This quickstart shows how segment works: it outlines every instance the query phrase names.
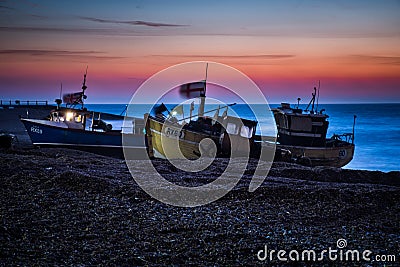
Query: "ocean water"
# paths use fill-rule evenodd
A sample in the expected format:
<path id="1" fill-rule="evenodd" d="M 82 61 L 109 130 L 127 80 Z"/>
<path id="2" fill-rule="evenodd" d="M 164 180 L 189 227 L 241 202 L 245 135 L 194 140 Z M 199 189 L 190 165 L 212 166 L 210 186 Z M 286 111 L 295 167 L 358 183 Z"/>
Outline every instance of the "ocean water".
<path id="1" fill-rule="evenodd" d="M 351 133 L 353 125 L 353 116 L 356 115 L 355 134 L 355 142 L 356 148 L 353 160 L 343 168 L 387 171 L 400 171 L 399 157 L 400 151 L 400 104 L 319 104 L 319 110 L 326 109 L 325 113 L 329 115 L 329 127 L 327 136 L 330 137 L 334 134 Z M 87 109 L 92 110 L 120 115 L 125 109 L 126 105 L 122 104 L 87 104 Z M 234 111 L 240 116 L 247 119 L 255 119 L 253 114 L 247 105 L 239 104 L 232 107 L 228 114 L 233 115 Z M 274 132 L 270 127 L 271 121 L 271 117 L 258 117 L 259 125 L 266 128 L 262 128 L 262 133 L 266 135 L 270 134 Z M 133 110 L 129 110 L 129 115 L 142 118 L 144 113 L 149 111 L 150 105 L 139 105 Z M 262 114 L 265 107 L 261 106 L 257 106 L 257 114 Z M 189 116 L 189 105 L 184 107 L 184 113 L 185 117 Z M 218 107 L 218 105 L 209 105 L 206 110 Z M 270 104 L 271 108 L 279 106 L 277 104 Z M 171 111 L 174 105 L 166 105 Z M 208 116 L 213 116 L 214 112 L 210 112 Z M 301 108 L 305 108 L 305 105 L 300 105 Z M 261 132 L 259 127 L 257 133 Z M 220 114 L 225 110 L 221 109 Z"/>

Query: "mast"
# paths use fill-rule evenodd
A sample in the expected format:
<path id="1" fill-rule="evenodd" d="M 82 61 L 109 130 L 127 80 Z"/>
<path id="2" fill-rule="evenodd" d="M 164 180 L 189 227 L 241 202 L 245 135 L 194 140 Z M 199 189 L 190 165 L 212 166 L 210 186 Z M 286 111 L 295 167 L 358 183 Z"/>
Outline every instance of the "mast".
<path id="1" fill-rule="evenodd" d="M 87 66 L 84 76 L 84 78 L 82 86 L 82 95 L 81 97 L 82 105 L 81 109 L 84 109 L 84 99 L 88 98 L 87 97 L 85 94 L 85 90 L 87 89 L 86 82 L 86 78 L 87 74 L 88 66 Z"/>
<path id="2" fill-rule="evenodd" d="M 203 94 L 204 92 L 204 96 L 205 98 L 206 90 L 207 83 L 208 71 L 208 61 L 206 65 L 206 69 L 205 82 L 204 91 Z"/>
<path id="3" fill-rule="evenodd" d="M 312 107 L 311 112 L 314 112 L 315 99 L 316 95 L 316 87 L 314 87 L 314 93 L 312 95 Z"/>
<path id="4" fill-rule="evenodd" d="M 61 81 L 60 92 L 59 99 L 61 99 L 62 95 L 62 83 Z"/>
<path id="5" fill-rule="evenodd" d="M 204 90 L 200 95 L 200 103 L 198 115 L 199 117 L 203 117 L 204 115 L 205 104 L 206 90 L 207 83 L 208 69 L 208 63 L 207 61 L 206 70 L 206 74 L 204 82 Z"/>
<path id="6" fill-rule="evenodd" d="M 314 107 L 316 94 L 316 90 L 317 90 L 315 86 L 314 88 L 314 93 L 312 93 L 312 98 L 309 103 L 306 109 L 305 110 L 305 111 L 309 111 L 308 110 L 311 104 L 311 109 L 310 113 L 314 113 Z"/>

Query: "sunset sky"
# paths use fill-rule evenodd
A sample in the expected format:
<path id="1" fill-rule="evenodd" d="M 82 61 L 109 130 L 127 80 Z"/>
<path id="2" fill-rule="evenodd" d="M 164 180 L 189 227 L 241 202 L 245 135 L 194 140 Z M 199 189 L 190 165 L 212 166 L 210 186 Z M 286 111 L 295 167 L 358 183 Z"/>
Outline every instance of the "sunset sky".
<path id="1" fill-rule="evenodd" d="M 171 65 L 191 61 L 213 61 L 229 65 L 248 75 L 260 87 L 270 103 L 277 103 L 283 101 L 295 102 L 297 98 L 308 99 L 314 86 L 321 80 L 321 102 L 329 103 L 374 102 L 400 102 L 400 1 L 226 1 L 68 1 L 0 0 L 0 100 L 53 100 L 59 96 L 59 89 L 62 82 L 64 93 L 79 91 L 83 74 L 88 65 L 88 103 L 127 103 L 138 86 L 149 77 Z"/>

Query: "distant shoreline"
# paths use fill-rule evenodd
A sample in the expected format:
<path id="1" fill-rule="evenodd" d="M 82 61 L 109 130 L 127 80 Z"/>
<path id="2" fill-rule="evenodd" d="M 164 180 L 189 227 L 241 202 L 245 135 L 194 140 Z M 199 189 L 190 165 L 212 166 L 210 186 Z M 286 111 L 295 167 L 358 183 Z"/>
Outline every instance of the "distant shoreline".
<path id="1" fill-rule="evenodd" d="M 400 104 L 400 102 L 319 102 L 319 105 L 388 105 L 388 104 L 392 105 L 396 105 Z M 19 106 L 23 107 L 28 106 L 32 107 L 35 106 L 46 106 L 45 104 L 40 104 L 36 105 L 35 100 L 31 101 L 29 105 L 25 104 L 26 105 L 20 104 L 15 104 L 16 99 L 10 99 L 12 100 L 3 100 L 3 102 L 0 106 Z M 129 103 L 115 103 L 93 102 L 95 103 L 86 102 L 85 105 L 129 105 Z M 45 102 L 47 101 L 47 106 L 53 106 L 55 107 L 54 100 L 49 101 L 47 100 L 40 100 L 40 102 Z M 173 105 L 177 105 L 181 103 L 164 102 L 166 103 L 165 104 Z M 275 102 L 273 103 L 269 103 L 269 105 L 278 105 L 281 103 Z M 308 104 L 303 102 L 299 105 L 306 105 Z M 151 103 L 142 103 L 145 105 L 149 105 L 153 103 Z M 247 104 L 243 102 L 242 103 L 238 102 L 237 104 Z M 295 105 L 294 99 L 291 104 Z M 9 104 L 10 102 L 11 101 L 12 104 Z M 22 101 L 25 102 L 27 101 Z M 231 101 L 226 101 L 229 102 Z"/>

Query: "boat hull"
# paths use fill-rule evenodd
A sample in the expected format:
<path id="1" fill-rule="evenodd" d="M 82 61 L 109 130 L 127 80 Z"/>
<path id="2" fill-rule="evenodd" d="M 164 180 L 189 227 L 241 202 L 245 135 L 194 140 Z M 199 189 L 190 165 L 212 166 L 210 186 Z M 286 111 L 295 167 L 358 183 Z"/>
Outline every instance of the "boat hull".
<path id="1" fill-rule="evenodd" d="M 169 154 L 167 158 L 181 158 L 178 156 L 174 157 L 174 155 L 182 155 L 189 159 L 196 159 L 200 157 L 202 152 L 209 151 L 201 147 L 200 143 L 204 138 L 209 138 L 218 144 L 219 138 L 199 132 L 193 132 L 185 128 L 175 127 L 171 124 L 167 124 L 149 116 L 146 129 L 148 136 L 151 140 L 152 148 L 158 152 L 161 156 L 166 157 L 165 151 L 177 151 L 173 155 Z M 355 146 L 345 141 L 333 140 L 332 146 L 324 146 L 314 147 L 276 144 L 276 150 L 281 154 L 278 158 L 276 154 L 275 160 L 293 162 L 314 167 L 317 166 L 342 167 L 346 165 L 353 159 Z M 261 146 L 265 149 L 275 149 L 275 145 L 268 145 L 270 142 L 255 142 L 250 151 L 250 157 L 259 158 Z M 217 156 L 223 156 L 222 149 L 217 151 Z M 233 141 L 235 149 L 239 147 L 235 144 L 241 143 Z M 269 139 L 274 143 L 276 139 L 271 136 Z"/>
<path id="2" fill-rule="evenodd" d="M 340 146 L 334 147 L 309 147 L 297 146 L 281 145 L 277 145 L 277 148 L 287 150 L 291 152 L 291 157 L 294 161 L 303 165 L 314 166 L 342 167 L 346 165 L 353 159 L 355 146 L 349 143 Z"/>
<path id="3" fill-rule="evenodd" d="M 158 152 L 161 156 L 171 158 L 179 158 L 196 159 L 200 157 L 202 153 L 208 152 L 212 157 L 211 147 L 209 143 L 206 148 L 199 144 L 204 138 L 209 138 L 215 142 L 218 142 L 217 137 L 210 135 L 192 131 L 159 121 L 156 118 L 148 117 L 148 129 L 151 133 L 147 135 L 152 141 L 152 148 Z M 168 151 L 168 155 L 166 155 L 166 151 Z M 176 145 L 178 141 L 179 146 Z"/>
<path id="4" fill-rule="evenodd" d="M 21 119 L 21 120 L 25 127 L 33 145 L 43 147 L 62 147 L 82 150 L 104 155 L 122 158 L 124 155 L 123 150 L 122 133 L 117 131 L 107 132 L 90 131 L 79 129 L 67 128 L 55 125 L 49 125 L 39 120 L 25 119 Z M 134 156 L 137 149 L 137 154 L 142 158 L 146 150 L 144 134 L 124 134 L 124 140 L 125 148 L 134 153 L 128 153 Z"/>
<path id="5" fill-rule="evenodd" d="M 166 157 L 172 159 L 182 159 L 184 158 L 194 160 L 202 156 L 211 158 L 218 157 L 245 157 L 251 156 L 251 151 L 253 140 L 239 134 L 239 129 L 237 134 L 230 134 L 226 132 L 216 131 L 209 127 L 205 126 L 201 129 L 189 125 L 188 127 L 168 122 L 161 121 L 156 118 L 149 116 L 147 120 L 146 132 L 149 133 L 147 138 L 152 140 L 152 148 L 159 153 L 162 157 Z M 241 127 L 244 127 L 241 119 L 233 117 L 229 117 L 229 121 L 240 120 Z"/>

